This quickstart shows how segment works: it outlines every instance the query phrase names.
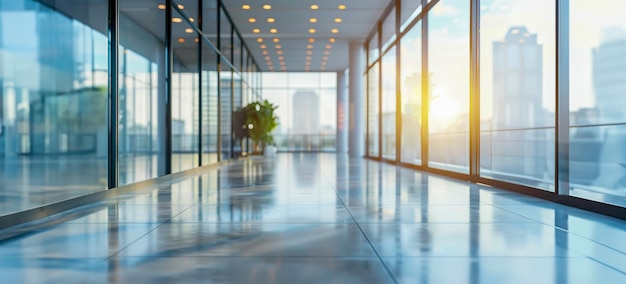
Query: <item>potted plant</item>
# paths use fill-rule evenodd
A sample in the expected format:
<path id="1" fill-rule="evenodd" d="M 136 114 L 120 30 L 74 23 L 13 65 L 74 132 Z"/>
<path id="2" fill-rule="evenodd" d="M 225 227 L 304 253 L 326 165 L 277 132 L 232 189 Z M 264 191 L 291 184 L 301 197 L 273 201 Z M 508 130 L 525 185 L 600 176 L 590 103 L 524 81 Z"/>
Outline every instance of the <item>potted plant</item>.
<path id="1" fill-rule="evenodd" d="M 266 146 L 275 144 L 271 133 L 278 125 L 278 118 L 274 111 L 279 107 L 264 99 L 262 102 L 254 102 L 250 103 L 243 108 L 243 112 L 245 113 L 245 125 L 248 131 L 248 135 L 253 141 L 253 154 L 265 154 Z"/>

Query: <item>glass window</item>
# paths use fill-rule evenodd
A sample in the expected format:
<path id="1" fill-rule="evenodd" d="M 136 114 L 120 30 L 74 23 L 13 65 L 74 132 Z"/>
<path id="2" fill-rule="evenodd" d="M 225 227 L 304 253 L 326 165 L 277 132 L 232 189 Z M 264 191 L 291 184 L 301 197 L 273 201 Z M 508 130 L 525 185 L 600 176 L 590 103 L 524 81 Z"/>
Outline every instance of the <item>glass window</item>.
<path id="1" fill-rule="evenodd" d="M 570 18 L 569 77 L 570 103 L 569 107 L 570 119 L 570 189 L 569 194 L 578 197 L 621 206 L 626 206 L 626 151 L 624 146 L 626 142 L 626 96 L 626 63 L 626 19 L 623 15 L 626 2 L 615 0 L 603 0 L 592 3 L 578 0 L 571 0 L 570 5 Z"/>
<path id="2" fill-rule="evenodd" d="M 465 173 L 469 173 L 469 52 L 459 52 L 463 50 L 469 51 L 469 1 L 459 0 L 444 0 L 437 3 L 429 15 L 429 46 L 428 53 L 430 81 L 429 89 L 429 163 L 430 167 Z"/>
<path id="3" fill-rule="evenodd" d="M 76 7 L 58 1 L 48 6 L 33 0 L 15 0 L 0 3 L 0 67 L 0 120 L 2 124 L 0 131 L 0 177 L 2 184 L 0 195 L 0 215 L 21 211 L 107 189 L 107 119 L 108 63 L 107 14 L 95 11 L 107 11 L 107 0 L 95 0 Z M 58 11 L 56 5 L 63 6 L 63 12 Z"/>
<path id="4" fill-rule="evenodd" d="M 263 97 L 278 106 L 277 112 L 279 119 L 279 124 L 273 133 L 279 151 L 302 151 L 306 152 L 329 151 L 335 151 L 336 123 L 336 73 L 332 72 L 310 73 L 294 72 L 292 73 L 263 73 Z M 319 84 L 325 80 L 325 84 Z"/>
<path id="5" fill-rule="evenodd" d="M 378 42 L 379 38 L 379 34 L 375 33 L 368 43 L 368 65 L 372 64 L 378 59 L 379 55 L 379 46 Z"/>
<path id="6" fill-rule="evenodd" d="M 381 43 L 382 41 L 382 48 L 381 53 L 395 40 L 396 36 L 396 8 L 394 7 L 385 19 L 382 24 L 382 35 L 381 33 L 382 38 Z"/>
<path id="7" fill-rule="evenodd" d="M 220 107 L 219 109 L 220 123 L 220 141 L 221 155 L 220 160 L 230 159 L 232 156 L 232 126 L 233 95 L 232 86 L 232 70 L 226 65 L 222 63 L 222 70 L 219 75 L 220 85 L 219 103 Z"/>
<path id="8" fill-rule="evenodd" d="M 480 147 L 481 159 L 480 172 L 483 176 L 553 191 L 554 181 L 554 150 L 555 52 L 555 16 L 554 3 L 548 4 L 541 0 L 519 1 L 510 0 L 497 2 L 482 1 L 480 25 L 481 56 L 480 67 L 481 143 Z"/>
<path id="9" fill-rule="evenodd" d="M 218 140 L 218 77 L 217 60 L 218 56 L 216 52 L 206 44 L 203 44 L 202 63 L 202 126 L 201 130 L 202 140 L 202 164 L 207 165 L 218 161 L 218 150 L 217 146 Z"/>
<path id="10" fill-rule="evenodd" d="M 421 22 L 407 32 L 401 40 L 401 53 L 402 57 L 400 74 L 402 114 L 401 147 L 401 161 L 417 165 L 421 165 L 421 126 L 422 104 L 422 53 Z"/>
<path id="11" fill-rule="evenodd" d="M 382 96 L 381 100 L 382 114 L 382 144 L 383 150 L 382 154 L 383 158 L 394 160 L 396 159 L 396 103 L 397 99 L 396 94 L 396 50 L 394 46 L 383 56 L 382 65 Z"/>
<path id="12" fill-rule="evenodd" d="M 411 23 L 422 11 L 421 0 L 402 0 L 401 7 L 401 32 L 405 30 Z"/>
<path id="13" fill-rule="evenodd" d="M 368 70 L 368 111 L 367 109 L 368 117 L 368 143 L 369 147 L 368 152 L 369 156 L 374 157 L 379 157 L 379 116 L 380 112 L 379 107 L 379 67 L 378 63 Z"/>
<path id="14" fill-rule="evenodd" d="M 232 56 L 232 26 L 230 21 L 227 15 L 222 8 L 220 10 L 220 34 L 219 32 L 220 41 L 219 48 L 221 52 L 227 60 L 229 62 L 234 66 Z"/>
<path id="15" fill-rule="evenodd" d="M 199 125 L 199 111 L 200 107 L 198 104 L 199 93 L 198 44 L 195 39 L 199 36 L 195 33 L 188 33 L 189 26 L 187 22 L 183 21 L 184 22 L 172 25 L 174 62 L 173 66 L 172 83 L 172 172 L 187 170 L 198 166 L 199 151 L 199 145 L 198 145 L 200 132 Z M 173 17 L 183 17 L 178 12 L 174 10 Z"/>
<path id="16" fill-rule="evenodd" d="M 164 78 L 164 32 L 162 28 L 165 24 L 165 12 L 161 10 L 155 11 L 156 16 L 150 20 L 131 13 L 123 13 L 136 5 L 125 2 L 120 2 L 120 28 L 119 85 L 118 165 L 119 169 L 119 184 L 124 185 L 156 177 L 158 173 L 158 135 L 159 117 L 158 98 L 165 95 L 164 81 L 157 78 Z M 148 1 L 150 5 L 157 5 L 159 1 Z"/>

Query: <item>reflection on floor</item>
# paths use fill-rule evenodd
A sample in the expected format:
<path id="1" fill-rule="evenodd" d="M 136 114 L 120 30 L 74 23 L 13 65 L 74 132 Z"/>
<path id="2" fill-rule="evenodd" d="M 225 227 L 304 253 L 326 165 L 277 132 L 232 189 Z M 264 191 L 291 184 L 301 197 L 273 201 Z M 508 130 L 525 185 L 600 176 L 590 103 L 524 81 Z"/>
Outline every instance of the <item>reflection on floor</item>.
<path id="1" fill-rule="evenodd" d="M 68 156 L 32 156 L 10 157 L 4 159 L 0 166 L 0 216 L 27 210 L 97 192 L 107 190 L 107 157 L 77 156 Z M 118 156 L 119 168 L 119 185 L 125 185 L 157 177 L 157 154 L 153 155 L 122 155 Z M 193 168 L 198 162 L 198 155 L 187 153 L 173 153 L 172 158 L 172 171 L 177 172 Z M 203 164 L 217 163 L 218 153 L 202 153 Z"/>
<path id="2" fill-rule="evenodd" d="M 8 283 L 312 283 L 626 283 L 626 222 L 529 197 L 360 159 L 348 160 L 329 154 L 281 154 L 272 159 L 250 158 L 167 184 L 72 212 L 60 222 L 36 227 L 28 234 L 0 242 L 0 276 Z"/>

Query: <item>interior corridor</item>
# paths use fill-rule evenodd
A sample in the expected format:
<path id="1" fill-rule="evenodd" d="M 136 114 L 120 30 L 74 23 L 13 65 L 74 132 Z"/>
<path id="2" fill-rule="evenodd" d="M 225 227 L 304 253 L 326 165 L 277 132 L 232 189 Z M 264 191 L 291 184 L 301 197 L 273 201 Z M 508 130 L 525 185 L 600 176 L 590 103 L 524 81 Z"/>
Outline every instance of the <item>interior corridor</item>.
<path id="1" fill-rule="evenodd" d="M 273 158 L 251 157 L 211 167 L 110 200 L 78 208 L 42 223 L 15 228 L 0 235 L 13 237 L 0 241 L 0 282 L 13 283 L 354 283 L 626 283 L 626 221 L 507 191 L 460 181 L 369 160 L 340 158 L 333 154 L 279 154 Z"/>

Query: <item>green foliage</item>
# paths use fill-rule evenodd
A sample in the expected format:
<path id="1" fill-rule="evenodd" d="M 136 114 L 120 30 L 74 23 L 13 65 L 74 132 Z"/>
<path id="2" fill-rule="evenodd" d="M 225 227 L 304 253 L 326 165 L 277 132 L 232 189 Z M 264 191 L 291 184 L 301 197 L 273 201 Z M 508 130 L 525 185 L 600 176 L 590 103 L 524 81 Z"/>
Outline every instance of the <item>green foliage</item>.
<path id="1" fill-rule="evenodd" d="M 267 145 L 275 144 L 271 133 L 278 125 L 278 118 L 274 111 L 279 107 L 266 100 L 260 102 L 253 102 L 245 106 L 243 109 L 245 113 L 245 122 L 248 127 L 249 135 L 252 140 L 263 147 Z"/>

